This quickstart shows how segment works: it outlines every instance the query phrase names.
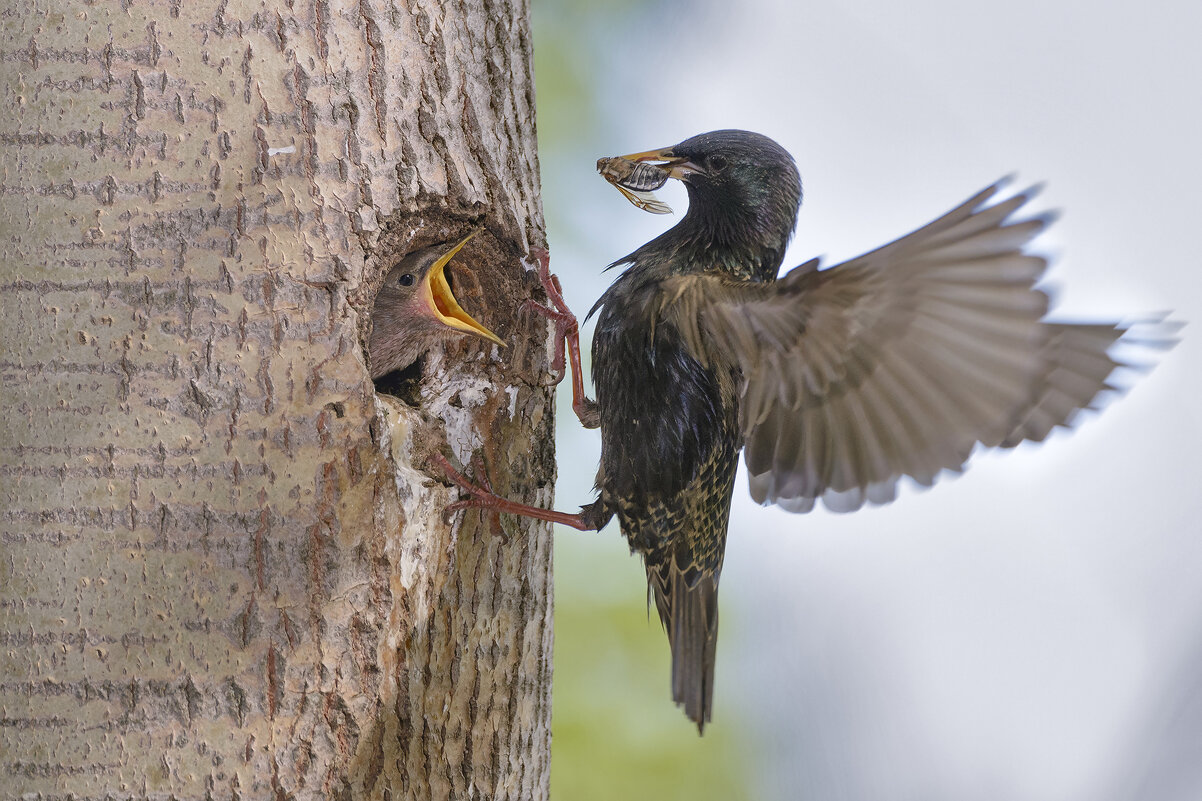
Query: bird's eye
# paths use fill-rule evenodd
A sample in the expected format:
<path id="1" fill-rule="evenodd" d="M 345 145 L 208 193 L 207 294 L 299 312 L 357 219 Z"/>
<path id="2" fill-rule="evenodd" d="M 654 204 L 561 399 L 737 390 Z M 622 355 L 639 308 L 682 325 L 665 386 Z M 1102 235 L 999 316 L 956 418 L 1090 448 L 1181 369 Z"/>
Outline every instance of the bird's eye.
<path id="1" fill-rule="evenodd" d="M 415 278 L 413 274 L 406 273 L 401 275 L 398 280 L 398 282 L 401 286 L 408 287 L 413 285 L 415 281 Z"/>
<path id="2" fill-rule="evenodd" d="M 726 157 L 719 154 L 713 154 L 708 159 L 708 166 L 715 171 L 720 171 L 727 166 L 727 161 Z"/>

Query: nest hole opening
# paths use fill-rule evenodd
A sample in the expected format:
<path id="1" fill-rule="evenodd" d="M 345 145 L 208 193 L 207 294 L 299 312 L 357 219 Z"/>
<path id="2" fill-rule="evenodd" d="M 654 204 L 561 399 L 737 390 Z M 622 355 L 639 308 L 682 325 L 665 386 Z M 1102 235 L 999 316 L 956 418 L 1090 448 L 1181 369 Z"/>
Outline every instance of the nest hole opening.
<path id="1" fill-rule="evenodd" d="M 421 386 L 424 371 L 425 355 L 422 355 L 412 364 L 407 367 L 387 373 L 373 380 L 375 391 L 380 394 L 386 394 L 397 398 L 407 405 L 416 408 L 420 406 Z"/>

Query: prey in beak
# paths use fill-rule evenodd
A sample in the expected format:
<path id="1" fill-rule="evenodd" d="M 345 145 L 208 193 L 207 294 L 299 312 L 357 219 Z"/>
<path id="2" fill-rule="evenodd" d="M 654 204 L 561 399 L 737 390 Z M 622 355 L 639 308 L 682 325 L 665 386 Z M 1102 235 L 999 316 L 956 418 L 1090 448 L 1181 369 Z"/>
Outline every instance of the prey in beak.
<path id="1" fill-rule="evenodd" d="M 469 315 L 459 304 L 453 293 L 445 272 L 448 263 L 477 232 L 473 232 L 450 248 L 445 244 L 424 248 L 408 254 L 390 270 L 376 299 L 372 314 L 372 331 L 369 342 L 369 357 L 372 378 L 376 379 L 390 372 L 408 367 L 435 344 L 465 335 L 474 335 L 503 346 L 504 342 L 494 333 Z"/>
<path id="2" fill-rule="evenodd" d="M 701 170 L 687 158 L 676 156 L 670 147 L 622 156 L 601 158 L 597 163 L 598 172 L 617 189 L 634 205 L 642 210 L 657 214 L 667 214 L 672 212 L 670 206 L 656 198 L 652 191 L 664 185 L 669 178 L 683 180 L 690 174 Z"/>

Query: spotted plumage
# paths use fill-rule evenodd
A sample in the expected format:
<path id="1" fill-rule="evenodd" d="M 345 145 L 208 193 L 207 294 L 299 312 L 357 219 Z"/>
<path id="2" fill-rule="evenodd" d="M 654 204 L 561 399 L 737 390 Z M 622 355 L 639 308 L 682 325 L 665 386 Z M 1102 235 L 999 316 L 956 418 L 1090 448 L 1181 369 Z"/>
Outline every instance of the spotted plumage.
<path id="1" fill-rule="evenodd" d="M 765 138 L 743 132 L 718 132 L 681 143 L 672 151 L 709 171 L 707 180 L 689 182 L 690 210 L 679 225 L 617 262 L 628 267 L 593 308 L 598 317 L 593 342 L 593 376 L 601 418 L 602 462 L 593 514 L 615 514 L 633 550 L 643 554 L 652 598 L 672 644 L 672 695 L 701 728 L 710 717 L 718 617 L 717 596 L 738 455 L 743 439 L 739 418 L 740 373 L 737 365 L 709 359 L 691 347 L 672 307 L 674 288 L 703 278 L 741 283 L 773 281 L 792 231 L 801 195 L 800 180 L 788 154 Z"/>
<path id="2" fill-rule="evenodd" d="M 686 185 L 690 209 L 677 225 L 616 263 L 625 269 L 594 307 L 593 376 L 598 398 L 595 407 L 583 397 L 578 360 L 574 360 L 574 406 L 585 425 L 601 424 L 602 450 L 597 499 L 576 515 L 536 508 L 497 497 L 445 466 L 446 472 L 472 497 L 457 503 L 536 517 L 584 529 L 599 529 L 615 516 L 632 549 L 643 556 L 652 600 L 667 631 L 672 654 L 672 696 L 701 730 L 711 717 L 718 618 L 717 598 L 738 455 L 744 454 L 753 499 L 795 512 L 809 511 L 819 499 L 833 511 L 892 501 L 902 477 L 930 486 L 943 471 L 960 471 L 974 449 L 1040 441 L 1093 403 L 1118 363 L 1108 352 L 1126 330 L 1121 324 L 1047 322 L 1048 297 L 1036 287 L 1047 264 L 1027 246 L 1052 219 L 1047 215 L 1016 219 L 1031 193 L 998 200 L 1000 185 L 990 186 L 928 225 L 859 257 L 823 270 L 816 258 L 776 279 L 801 203 L 801 184 L 792 159 L 778 144 L 758 134 L 732 130 L 698 135 L 670 148 L 601 160 L 601 170 L 640 209 L 659 203 L 647 192 L 622 187 L 630 164 L 650 164 Z M 540 270 L 559 336 L 575 347 L 578 330 L 544 261 Z M 1168 344 L 1172 326 L 1165 325 L 1148 344 Z"/>
<path id="3" fill-rule="evenodd" d="M 1117 364 L 1106 352 L 1123 333 L 1122 326 L 1046 323 L 1047 296 L 1034 287 L 1047 263 L 1024 248 L 1051 218 L 1011 219 L 1030 197 L 1024 193 L 994 204 L 995 185 L 916 232 L 856 259 L 822 271 L 815 259 L 776 279 L 801 200 L 801 184 L 791 156 L 771 139 L 744 131 L 719 131 L 694 137 L 670 148 L 620 157 L 638 163 L 654 163 L 687 186 L 690 208 L 679 224 L 618 262 L 627 268 L 598 302 L 592 362 L 603 437 L 599 498 L 584 516 L 596 524 L 615 514 L 632 548 L 644 557 L 651 594 L 671 643 L 673 696 L 700 729 L 711 715 L 718 613 L 717 596 L 738 453 L 743 448 L 754 500 L 806 512 L 818 498 L 840 512 L 892 500 L 903 475 L 929 486 L 941 471 L 958 471 L 976 446 L 1012 446 L 1023 440 L 1040 440 L 1092 402 Z"/>

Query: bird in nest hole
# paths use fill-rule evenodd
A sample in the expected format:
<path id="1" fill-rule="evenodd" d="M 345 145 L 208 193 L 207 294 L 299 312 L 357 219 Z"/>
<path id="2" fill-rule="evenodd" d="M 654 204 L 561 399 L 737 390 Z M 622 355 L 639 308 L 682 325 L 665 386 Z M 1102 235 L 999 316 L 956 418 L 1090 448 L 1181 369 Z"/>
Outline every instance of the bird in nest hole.
<path id="1" fill-rule="evenodd" d="M 767 136 L 727 129 L 691 137 L 672 147 L 598 161 L 599 171 L 638 207 L 657 213 L 668 209 L 649 192 L 673 178 L 684 183 L 690 208 L 676 226 L 611 265 L 626 267 L 589 313 L 598 317 L 591 351 L 596 403 L 584 398 L 578 360 L 573 360 L 575 407 L 585 424 L 600 423 L 602 450 L 597 499 L 574 515 L 500 499 L 442 462 L 443 469 L 468 495 L 452 508 L 478 507 L 558 522 L 583 530 L 599 529 L 615 516 L 633 551 L 642 555 L 653 600 L 670 642 L 672 696 L 701 732 L 711 716 L 718 615 L 717 598 L 738 456 L 742 451 L 754 500 L 796 512 L 809 512 L 820 498 L 828 509 L 844 512 L 892 501 L 902 476 L 929 487 L 943 471 L 959 472 L 976 447 L 1009 447 L 1043 438 L 1093 404 L 1120 363 L 1108 353 L 1128 329 L 1121 323 L 1078 324 L 1045 320 L 1049 297 L 1035 286 L 1048 265 L 1027 247 L 1052 216 L 1015 217 L 1034 192 L 999 199 L 1000 183 L 986 188 L 933 222 L 862 256 L 822 270 L 817 258 L 777 277 L 799 210 L 803 187 L 791 155 Z M 558 326 L 557 342 L 578 348 L 578 330 L 544 258 L 539 273 L 553 307 L 545 311 Z M 1174 341 L 1164 336 L 1143 343 L 1166 346 Z"/>
<path id="2" fill-rule="evenodd" d="M 451 247 L 445 244 L 426 247 L 407 254 L 389 271 L 376 297 L 371 315 L 372 323 L 368 352 L 372 379 L 379 379 L 391 372 L 406 369 L 435 344 L 464 336 L 477 336 L 503 346 L 504 342 L 495 334 L 464 311 L 453 294 L 445 272 L 448 263 L 477 232 L 473 232 Z"/>

